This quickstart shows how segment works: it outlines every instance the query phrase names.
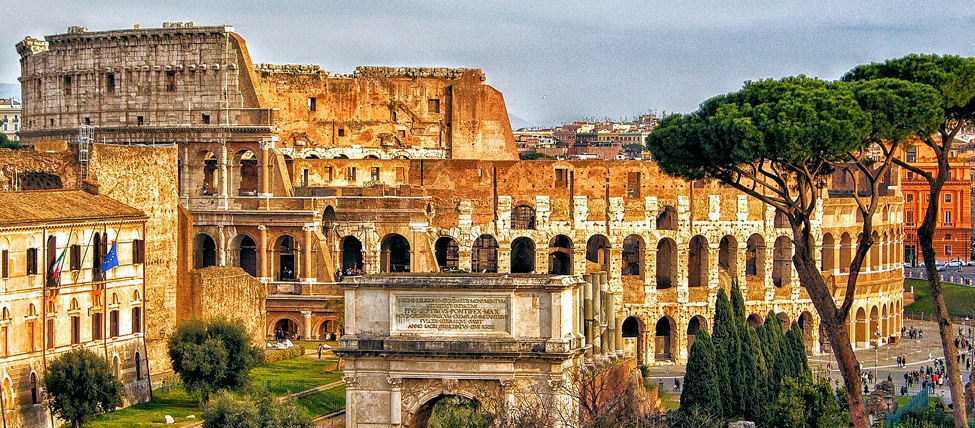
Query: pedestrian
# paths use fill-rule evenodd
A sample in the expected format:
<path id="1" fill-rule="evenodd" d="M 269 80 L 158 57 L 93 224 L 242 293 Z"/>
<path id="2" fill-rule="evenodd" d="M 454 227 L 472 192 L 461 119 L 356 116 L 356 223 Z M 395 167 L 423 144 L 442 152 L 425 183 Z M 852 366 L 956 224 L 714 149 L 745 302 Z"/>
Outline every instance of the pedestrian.
<path id="1" fill-rule="evenodd" d="M 321 360 L 322 356 L 322 346 L 320 343 L 318 346 L 317 352 L 318 350 L 318 359 Z"/>

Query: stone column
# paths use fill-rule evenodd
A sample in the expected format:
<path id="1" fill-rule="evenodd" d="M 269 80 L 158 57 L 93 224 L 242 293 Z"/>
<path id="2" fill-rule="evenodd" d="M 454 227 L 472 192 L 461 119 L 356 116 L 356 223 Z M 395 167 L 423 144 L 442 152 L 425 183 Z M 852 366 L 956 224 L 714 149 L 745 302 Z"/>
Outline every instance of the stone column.
<path id="1" fill-rule="evenodd" d="M 316 280 L 313 273 L 311 265 L 312 265 L 312 232 L 315 228 L 314 225 L 306 224 L 302 229 L 304 233 L 304 244 L 302 254 L 302 277 L 305 282 L 315 282 Z"/>
<path id="2" fill-rule="evenodd" d="M 401 424 L 402 406 L 402 395 L 401 390 L 402 378 L 397 378 L 391 377 L 386 379 L 391 386 L 390 399 L 390 424 L 394 426 Z"/>
<path id="3" fill-rule="evenodd" d="M 220 152 L 218 156 L 219 180 L 218 186 L 220 190 L 218 190 L 222 205 L 221 208 L 227 209 L 228 205 L 228 182 L 227 151 L 226 142 L 222 142 L 220 148 Z"/>
<path id="4" fill-rule="evenodd" d="M 218 246 L 217 250 L 218 260 L 217 259 L 218 266 L 227 266 L 227 243 L 225 230 L 225 226 L 221 224 L 218 227 L 218 238 L 217 240 Z"/>
<path id="5" fill-rule="evenodd" d="M 356 392 L 358 384 L 358 377 L 353 375 L 345 375 L 342 379 L 346 386 L 346 407 L 347 411 L 346 416 L 346 426 L 353 427 L 358 426 L 358 409 L 356 397 Z"/>
<path id="6" fill-rule="evenodd" d="M 623 321 L 622 317 L 617 317 L 614 309 L 613 316 L 615 320 L 615 350 L 618 356 L 623 356 L 624 352 L 624 347 L 622 335 L 622 327 Z M 621 293 L 617 296 L 621 297 Z"/>
<path id="7" fill-rule="evenodd" d="M 270 162 L 269 158 L 270 154 L 270 150 L 273 146 L 273 142 L 269 139 L 265 138 L 260 144 L 261 153 L 260 158 L 260 164 L 259 189 L 260 195 L 264 197 L 269 197 L 273 194 L 270 185 L 271 181 L 270 176 Z"/>
<path id="8" fill-rule="evenodd" d="M 257 253 L 258 257 L 258 277 L 265 282 L 270 280 L 267 241 L 267 230 L 265 225 L 258 225 L 259 236 L 258 237 L 258 249 Z"/>
<path id="9" fill-rule="evenodd" d="M 458 249 L 458 269 L 466 271 L 471 271 L 472 267 L 472 251 L 469 246 L 462 247 Z"/>
<path id="10" fill-rule="evenodd" d="M 311 311 L 300 311 L 303 319 L 304 329 L 305 334 L 304 335 L 304 340 L 309 340 L 313 337 L 312 330 L 312 321 L 311 317 L 312 313 Z"/>
<path id="11" fill-rule="evenodd" d="M 591 274 L 583 274 L 584 284 L 584 290 L 583 294 L 584 302 L 584 333 L 585 341 L 584 345 L 588 346 L 586 349 L 586 357 L 590 359 L 593 355 L 594 330 L 593 311 L 593 284 L 591 278 Z"/>

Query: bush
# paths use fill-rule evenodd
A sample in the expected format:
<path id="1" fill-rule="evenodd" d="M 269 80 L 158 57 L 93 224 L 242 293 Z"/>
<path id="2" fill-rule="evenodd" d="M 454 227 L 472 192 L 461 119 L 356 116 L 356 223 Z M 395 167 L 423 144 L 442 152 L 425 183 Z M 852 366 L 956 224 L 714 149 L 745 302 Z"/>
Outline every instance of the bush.
<path id="1" fill-rule="evenodd" d="M 44 378 L 44 386 L 52 398 L 49 405 L 52 412 L 62 419 L 70 422 L 77 428 L 99 414 L 113 410 L 122 405 L 123 385 L 115 376 L 113 370 L 108 361 L 92 351 L 84 348 L 76 348 L 62 354 L 49 363 Z"/>
<path id="2" fill-rule="evenodd" d="M 206 320 L 193 319 L 180 323 L 168 341 L 169 354 L 173 369 L 180 377 L 188 392 L 200 395 L 202 402 L 206 402 L 211 394 L 222 389 L 236 390 L 247 384 L 249 371 L 260 361 L 261 351 L 257 346 L 253 345 L 251 339 L 246 333 L 240 323 L 222 318 Z"/>
<path id="3" fill-rule="evenodd" d="M 295 405 L 292 400 L 282 402 L 270 396 L 266 391 L 256 390 L 250 394 L 239 398 L 226 391 L 221 391 L 213 401 L 204 407 L 204 411 L 202 415 L 204 428 L 236 427 L 241 428 L 312 428 L 312 422 L 305 411 Z"/>
<path id="4" fill-rule="evenodd" d="M 263 358 L 263 364 L 269 364 L 287 360 L 301 356 L 305 354 L 305 348 L 302 344 L 285 350 L 279 350 L 265 351 Z"/>

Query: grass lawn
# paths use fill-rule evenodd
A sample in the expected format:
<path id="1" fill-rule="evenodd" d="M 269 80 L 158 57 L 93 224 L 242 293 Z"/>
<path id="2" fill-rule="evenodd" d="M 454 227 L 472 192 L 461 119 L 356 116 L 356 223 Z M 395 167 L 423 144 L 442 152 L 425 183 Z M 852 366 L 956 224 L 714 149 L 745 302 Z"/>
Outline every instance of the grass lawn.
<path id="1" fill-rule="evenodd" d="M 340 385 L 330 389 L 313 394 L 298 398 L 296 404 L 306 409 L 311 415 L 325 415 L 341 409 L 345 407 L 345 385 Z"/>
<path id="2" fill-rule="evenodd" d="M 906 396 L 898 396 L 894 398 L 899 407 L 905 406 L 909 400 L 913 398 L 913 395 Z M 928 407 L 934 408 L 937 402 L 939 402 L 940 398 L 929 395 L 928 400 Z"/>
<path id="3" fill-rule="evenodd" d="M 273 395 L 285 395 L 306 390 L 316 386 L 326 384 L 340 380 L 342 376 L 342 372 L 334 372 L 326 373 L 325 369 L 330 370 L 335 367 L 336 359 L 324 359 L 320 360 L 302 357 L 291 359 L 257 367 L 251 371 L 251 378 L 258 384 L 264 384 Z"/>
<path id="4" fill-rule="evenodd" d="M 975 316 L 975 288 L 942 283 L 944 299 L 948 307 L 949 316 L 957 317 L 971 317 Z M 905 291 L 910 291 L 911 287 L 914 286 L 915 301 L 904 308 L 905 312 L 919 314 L 934 314 L 934 310 L 933 301 L 930 296 L 927 281 L 915 279 L 905 279 Z"/>
<path id="5" fill-rule="evenodd" d="M 196 399 L 188 395 L 182 388 L 177 388 L 164 395 L 161 390 L 153 391 L 153 401 L 139 404 L 107 414 L 86 425 L 88 427 L 160 427 L 167 426 L 164 419 L 165 415 L 173 416 L 177 425 L 192 422 L 199 421 L 202 412 L 197 405 Z M 193 419 L 185 417 L 190 415 L 196 415 Z"/>

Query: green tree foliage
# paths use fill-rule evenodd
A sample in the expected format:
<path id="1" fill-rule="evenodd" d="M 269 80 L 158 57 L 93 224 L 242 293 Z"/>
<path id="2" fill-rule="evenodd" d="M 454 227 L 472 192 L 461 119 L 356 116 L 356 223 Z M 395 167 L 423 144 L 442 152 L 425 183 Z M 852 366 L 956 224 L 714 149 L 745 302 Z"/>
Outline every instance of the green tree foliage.
<path id="1" fill-rule="evenodd" d="M 748 341 L 743 344 L 743 350 L 740 377 L 733 380 L 743 385 L 742 397 L 744 401 L 743 405 L 744 415 L 747 419 L 754 421 L 763 421 L 767 419 L 766 408 L 774 397 L 772 387 L 774 382 L 770 377 L 768 361 L 764 357 L 761 340 L 756 329 L 745 328 L 743 336 Z"/>
<path id="2" fill-rule="evenodd" d="M 733 308 L 724 289 L 718 289 L 715 313 L 713 341 L 715 345 L 715 363 L 721 396 L 726 399 L 721 404 L 722 415 L 729 418 L 742 415 L 742 398 L 736 389 L 739 385 L 732 384 L 731 372 L 737 369 L 741 353 L 740 331 L 735 320 Z"/>
<path id="3" fill-rule="evenodd" d="M 123 385 L 115 376 L 113 369 L 108 361 L 90 350 L 83 348 L 75 348 L 60 355 L 48 363 L 44 378 L 44 386 L 51 398 L 49 404 L 50 410 L 61 419 L 71 422 L 73 426 L 79 427 L 101 413 L 108 412 L 122 405 Z"/>
<path id="4" fill-rule="evenodd" d="M 850 422 L 846 420 L 842 411 L 840 401 L 831 389 L 827 381 L 823 380 L 816 382 L 807 377 L 796 379 L 789 377 L 782 380 L 782 389 L 776 400 L 769 408 L 767 426 L 786 428 L 827 428 L 843 426 L 848 426 Z"/>
<path id="5" fill-rule="evenodd" d="M 789 345 L 788 347 L 792 361 L 792 366 L 795 368 L 794 377 L 810 376 L 811 374 L 808 363 L 805 346 L 803 340 L 803 332 L 798 323 L 794 321 L 786 335 L 786 340 Z"/>
<path id="6" fill-rule="evenodd" d="M 204 428 L 236 427 L 241 428 L 311 428 L 313 423 L 304 410 L 297 407 L 293 401 L 279 401 L 265 392 L 258 392 L 239 398 L 228 391 L 224 390 L 218 393 L 211 402 L 204 406 L 204 410 L 202 415 Z"/>
<path id="7" fill-rule="evenodd" d="M 169 353 L 173 369 L 179 375 L 188 392 L 199 394 L 203 402 L 207 402 L 211 394 L 222 389 L 238 390 L 247 383 L 249 371 L 261 361 L 261 349 L 255 346 L 240 323 L 223 318 L 216 318 L 205 321 L 197 319 L 191 319 L 179 324 L 168 342 Z"/>
<path id="8" fill-rule="evenodd" d="M 0 149 L 19 149 L 19 142 L 11 140 L 4 134 L 0 133 Z"/>
<path id="9" fill-rule="evenodd" d="M 492 416 L 482 413 L 474 401 L 463 397 L 452 396 L 443 398 L 434 405 L 427 425 L 431 428 L 486 428 L 490 426 L 493 420 Z"/>
<path id="10" fill-rule="evenodd" d="M 744 299 L 737 281 L 733 281 L 732 283 L 730 299 L 734 310 L 736 321 L 742 328 L 746 328 L 746 319 Z"/>
<path id="11" fill-rule="evenodd" d="M 680 398 L 681 410 L 685 411 L 695 407 L 701 407 L 706 409 L 708 413 L 718 415 L 722 414 L 722 398 L 718 382 L 717 370 L 715 364 L 715 348 L 710 336 L 706 331 L 702 330 L 698 333 L 689 353 L 686 369 L 684 386 Z"/>

